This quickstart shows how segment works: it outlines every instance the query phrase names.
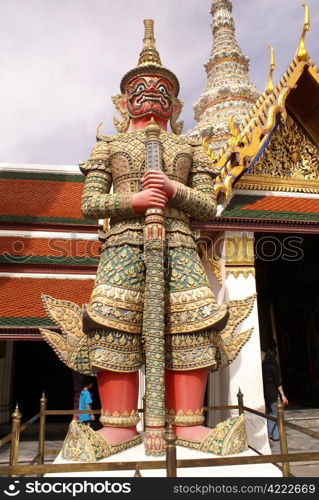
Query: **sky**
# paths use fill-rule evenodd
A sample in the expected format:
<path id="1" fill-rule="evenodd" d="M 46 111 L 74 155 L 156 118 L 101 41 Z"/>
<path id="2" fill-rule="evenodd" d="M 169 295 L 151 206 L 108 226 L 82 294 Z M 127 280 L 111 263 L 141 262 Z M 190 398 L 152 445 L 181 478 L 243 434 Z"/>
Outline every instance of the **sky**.
<path id="1" fill-rule="evenodd" d="M 112 118 L 116 113 L 110 96 L 118 94 L 121 77 L 130 69 L 136 66 L 142 46 L 143 30 L 143 18 L 155 19 L 155 36 L 162 63 L 176 74 L 181 84 L 180 98 L 185 102 L 182 117 L 186 130 L 194 126 L 193 107 L 205 86 L 206 76 L 203 65 L 208 59 L 212 44 L 210 0 L 0 0 L 0 163 L 77 164 L 79 160 L 85 160 L 94 144 L 96 126 L 104 121 L 103 134 L 115 134 Z M 244 53 L 250 58 L 250 75 L 260 91 L 264 90 L 268 74 L 269 60 L 268 44 L 274 46 L 277 64 L 275 74 L 275 81 L 279 80 L 294 56 L 303 26 L 304 12 L 300 0 L 233 0 L 233 14 L 235 19 L 237 40 Z M 308 50 L 313 60 L 319 65 L 319 0 L 309 0 L 312 27 L 305 40 Z"/>

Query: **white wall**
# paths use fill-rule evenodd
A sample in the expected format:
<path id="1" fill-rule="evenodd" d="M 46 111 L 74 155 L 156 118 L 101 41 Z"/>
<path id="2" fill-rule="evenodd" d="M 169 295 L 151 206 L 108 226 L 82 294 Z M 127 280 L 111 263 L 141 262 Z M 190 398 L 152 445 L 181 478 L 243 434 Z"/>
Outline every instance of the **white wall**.
<path id="1" fill-rule="evenodd" d="M 208 390 L 210 405 L 236 405 L 238 389 L 243 393 L 245 406 L 264 412 L 264 403 L 260 341 L 257 303 L 257 298 L 251 313 L 237 329 L 236 333 L 242 332 L 254 326 L 252 335 L 248 342 L 244 345 L 236 359 L 228 366 L 219 372 L 210 374 Z M 207 262 L 203 258 L 203 263 L 217 300 L 220 303 L 230 300 L 243 299 L 256 293 L 256 282 L 252 273 L 246 278 L 242 273 L 237 277 L 231 274 L 225 275 L 225 265 L 223 269 L 224 282 L 222 287 L 216 287 L 216 280 Z M 263 453 L 270 453 L 267 431 L 266 419 L 247 413 L 245 413 L 249 444 Z M 211 417 L 209 424 L 213 426 L 219 421 L 230 415 L 225 412 L 216 413 L 215 418 Z M 239 233 L 227 231 L 224 237 L 231 238 L 239 235 Z M 246 233 L 248 237 L 253 238 L 253 233 Z"/>

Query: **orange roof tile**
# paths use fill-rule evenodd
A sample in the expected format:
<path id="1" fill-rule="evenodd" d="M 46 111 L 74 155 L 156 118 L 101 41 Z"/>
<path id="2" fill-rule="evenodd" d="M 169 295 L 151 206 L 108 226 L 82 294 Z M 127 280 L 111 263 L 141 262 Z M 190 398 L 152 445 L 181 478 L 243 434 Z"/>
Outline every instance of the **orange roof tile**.
<path id="1" fill-rule="evenodd" d="M 101 245 L 100 241 L 92 240 L 86 240 L 76 239 L 76 240 L 56 238 L 36 238 L 14 237 L 0 237 L 0 255 L 10 255 L 15 257 L 24 256 L 47 256 L 77 258 L 89 257 L 94 258 L 98 257 Z"/>
<path id="2" fill-rule="evenodd" d="M 309 213 L 319 213 L 319 199 L 311 198 L 283 197 L 271 196 L 267 196 L 260 199 L 256 201 L 251 204 L 247 205 L 241 207 L 242 210 L 272 210 L 284 212 Z"/>
<path id="3" fill-rule="evenodd" d="M 79 182 L 63 182 L 47 180 L 23 179 L 0 179 L 0 190 L 1 194 L 0 201 L 0 214 L 2 215 L 27 217 L 26 216 L 46 217 L 83 219 L 80 208 L 83 189 L 83 183 Z"/>
<path id="4" fill-rule="evenodd" d="M 94 283 L 94 279 L 87 279 L 83 280 L 75 279 L 24 278 L 0 277 L 0 317 L 7 318 L 46 318 L 46 314 L 39 294 L 44 293 L 58 299 L 70 300 L 80 305 L 88 302 L 93 288 Z"/>

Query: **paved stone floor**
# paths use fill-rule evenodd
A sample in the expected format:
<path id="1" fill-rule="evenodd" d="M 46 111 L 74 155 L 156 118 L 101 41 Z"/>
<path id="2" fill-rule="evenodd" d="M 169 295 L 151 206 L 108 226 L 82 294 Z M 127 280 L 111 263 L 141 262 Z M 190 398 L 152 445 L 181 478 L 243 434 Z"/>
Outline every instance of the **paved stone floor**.
<path id="1" fill-rule="evenodd" d="M 285 418 L 290 421 L 298 425 L 309 428 L 315 431 L 319 432 L 319 409 L 293 409 L 285 411 Z M 31 427 L 22 433 L 19 452 L 19 463 L 29 463 L 37 453 L 37 449 L 38 443 L 37 438 L 38 428 L 35 423 Z M 287 431 L 289 452 L 302 452 L 319 451 L 319 441 L 289 428 Z M 57 423 L 59 424 L 48 423 L 46 435 L 46 449 L 55 450 L 59 451 L 67 431 L 68 423 Z M 296 463 L 291 465 L 291 472 L 298 477 L 319 477 L 319 460 L 318 462 Z M 8 463 L 10 449 L 8 444 L 0 448 L 0 465 L 4 465 Z M 0 438 L 10 432 L 10 425 L 6 424 L 0 426 Z M 270 446 L 273 453 L 280 453 L 280 447 L 279 443 L 270 441 Z M 46 463 L 52 463 L 56 455 L 52 454 L 45 457 Z"/>
<path id="2" fill-rule="evenodd" d="M 19 463 L 24 464 L 30 463 L 30 461 L 38 454 L 38 424 L 34 423 L 27 429 L 21 433 L 21 437 L 19 449 Z M 61 448 L 64 438 L 67 432 L 68 424 L 66 423 L 60 423 L 56 424 L 52 423 L 48 423 L 46 429 L 46 441 L 45 448 L 59 452 Z M 10 445 L 9 443 L 0 448 L 0 465 L 7 465 L 8 463 L 10 452 Z M 0 434 L 0 438 L 10 433 L 11 429 L 10 424 L 1 424 L 0 427 L 1 431 Z M 45 457 L 45 462 L 52 463 L 56 455 L 57 454 L 50 454 Z"/>
<path id="3" fill-rule="evenodd" d="M 289 453 L 308 452 L 319 452 L 319 440 L 313 438 L 292 429 L 287 429 L 287 433 L 288 449 Z M 319 408 L 316 409 L 301 409 L 285 410 L 285 419 L 300 426 L 308 428 L 319 433 Z M 319 461 L 317 462 L 297 463 L 291 464 L 291 473 L 298 477 L 319 477 Z M 277 442 L 270 441 L 270 446 L 273 454 L 280 453 L 280 444 Z"/>

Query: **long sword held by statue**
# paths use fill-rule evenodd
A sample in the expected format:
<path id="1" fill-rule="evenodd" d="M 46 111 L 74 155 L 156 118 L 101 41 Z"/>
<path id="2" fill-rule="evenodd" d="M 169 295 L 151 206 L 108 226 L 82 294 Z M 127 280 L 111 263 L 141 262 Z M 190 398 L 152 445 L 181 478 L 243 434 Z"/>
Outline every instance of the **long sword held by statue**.
<path id="1" fill-rule="evenodd" d="M 165 443 L 164 439 L 165 425 L 165 341 L 164 337 L 165 323 L 165 290 L 164 267 L 164 248 L 165 232 L 163 210 L 156 208 L 148 208 L 145 215 L 144 240 L 144 256 L 146 268 L 146 279 L 145 286 L 142 336 L 145 344 L 145 361 L 146 367 L 145 390 L 146 394 L 145 405 L 145 425 L 146 425 L 144 442 L 146 454 L 158 456 L 165 454 Z M 161 154 L 160 129 L 153 119 L 146 128 L 146 170 L 161 170 Z"/>

